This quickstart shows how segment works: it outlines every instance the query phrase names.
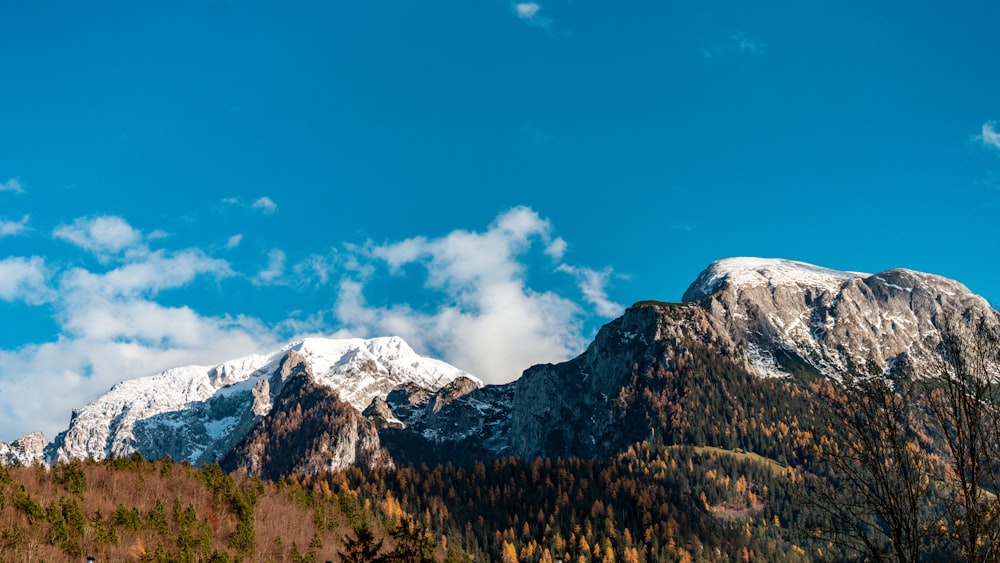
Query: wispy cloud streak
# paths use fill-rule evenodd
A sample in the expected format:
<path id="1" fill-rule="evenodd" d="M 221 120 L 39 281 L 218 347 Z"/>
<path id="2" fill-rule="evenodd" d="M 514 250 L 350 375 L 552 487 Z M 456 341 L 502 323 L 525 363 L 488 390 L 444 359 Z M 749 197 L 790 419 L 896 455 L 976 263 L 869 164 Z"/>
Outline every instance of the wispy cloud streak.
<path id="1" fill-rule="evenodd" d="M 29 215 L 24 215 L 21 220 L 11 221 L 0 220 L 0 238 L 17 235 L 25 231 L 26 228 L 29 221 Z"/>
<path id="2" fill-rule="evenodd" d="M 7 191 L 18 193 L 23 193 L 24 191 L 23 187 L 19 180 L 15 178 L 11 178 L 4 182 L 0 182 L 0 192 Z"/>

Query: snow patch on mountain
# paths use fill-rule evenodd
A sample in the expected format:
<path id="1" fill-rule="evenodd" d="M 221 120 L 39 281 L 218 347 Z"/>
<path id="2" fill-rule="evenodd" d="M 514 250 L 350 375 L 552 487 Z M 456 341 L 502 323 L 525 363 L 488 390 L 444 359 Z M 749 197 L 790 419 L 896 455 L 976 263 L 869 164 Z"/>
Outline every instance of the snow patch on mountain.
<path id="1" fill-rule="evenodd" d="M 764 349 L 752 342 L 748 342 L 746 346 L 747 355 L 751 365 L 756 369 L 758 374 L 767 377 L 785 377 L 787 374 L 781 370 L 779 364 L 775 359 L 773 354 L 770 350 Z"/>

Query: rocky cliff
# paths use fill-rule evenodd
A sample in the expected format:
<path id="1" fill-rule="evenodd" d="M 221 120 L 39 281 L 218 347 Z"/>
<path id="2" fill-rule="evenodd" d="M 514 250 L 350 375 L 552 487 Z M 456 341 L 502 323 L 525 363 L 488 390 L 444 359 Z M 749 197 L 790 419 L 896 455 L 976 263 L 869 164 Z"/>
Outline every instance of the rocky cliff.
<path id="1" fill-rule="evenodd" d="M 37 432 L 28 434 L 10 442 L 0 442 L 0 465 L 30 465 L 42 459 L 47 443 L 40 432 Z"/>
<path id="2" fill-rule="evenodd" d="M 368 467 L 392 465 L 391 457 L 382 449 L 374 424 L 363 417 L 357 409 L 340 398 L 332 389 L 317 382 L 307 361 L 298 354 L 289 357 L 284 366 L 281 387 L 267 416 L 260 417 L 235 445 L 224 452 L 220 465 L 228 471 L 241 470 L 253 475 L 276 480 L 283 476 L 310 474 L 341 469 L 355 465 Z"/>

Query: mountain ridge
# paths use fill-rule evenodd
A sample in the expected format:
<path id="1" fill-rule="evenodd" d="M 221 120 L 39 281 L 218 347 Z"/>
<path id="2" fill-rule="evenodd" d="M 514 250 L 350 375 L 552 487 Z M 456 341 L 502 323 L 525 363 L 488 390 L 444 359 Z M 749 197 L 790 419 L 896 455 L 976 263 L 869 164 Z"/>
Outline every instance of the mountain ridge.
<path id="1" fill-rule="evenodd" d="M 0 462 L 13 463 L 121 456 L 137 451 L 150 458 L 165 455 L 199 464 L 224 460 L 228 467 L 269 475 L 282 471 L 308 472 L 356 464 L 389 466 L 398 462 L 468 461 L 504 455 L 605 457 L 645 439 L 686 440 L 699 432 L 682 413 L 718 394 L 702 385 L 729 385 L 722 393 L 733 398 L 774 393 L 780 386 L 761 386 L 754 378 L 790 381 L 802 376 L 835 380 L 856 374 L 896 376 L 903 371 L 928 375 L 940 362 L 941 334 L 953 323 L 980 317 L 998 325 L 997 314 L 986 301 L 955 280 L 902 268 L 872 274 L 839 271 L 790 260 L 743 257 L 715 261 L 699 274 L 679 303 L 640 301 L 601 329 L 583 353 L 562 363 L 535 365 L 509 384 L 485 386 L 476 377 L 438 360 L 419 356 L 397 336 L 363 340 L 303 339 L 268 354 L 249 356 L 214 366 L 190 366 L 119 383 L 107 394 L 74 412 L 70 425 L 38 454 L 40 436 L 0 444 Z M 269 442 L 279 435 L 305 436 L 321 426 L 318 420 L 337 420 L 354 430 L 326 432 L 303 449 L 277 449 Z M 287 415 L 297 402 L 307 398 L 318 405 L 304 418 Z M 282 466 L 264 463 L 284 456 L 302 461 Z M 706 371 L 707 361 L 725 364 Z M 721 420 L 731 416 L 721 411 L 712 414 Z"/>
<path id="2" fill-rule="evenodd" d="M 926 368 L 935 362 L 937 340 L 947 323 L 969 316 L 997 316 L 986 300 L 974 294 L 959 282 L 935 275 L 898 268 L 872 274 L 837 271 L 785 259 L 722 259 L 709 266 L 685 293 L 683 301 L 696 303 L 726 324 L 729 332 L 745 342 L 752 367 L 761 375 L 782 375 L 774 351 L 793 353 L 824 375 L 836 378 L 863 365 L 870 372 L 885 372 L 904 360 Z"/>

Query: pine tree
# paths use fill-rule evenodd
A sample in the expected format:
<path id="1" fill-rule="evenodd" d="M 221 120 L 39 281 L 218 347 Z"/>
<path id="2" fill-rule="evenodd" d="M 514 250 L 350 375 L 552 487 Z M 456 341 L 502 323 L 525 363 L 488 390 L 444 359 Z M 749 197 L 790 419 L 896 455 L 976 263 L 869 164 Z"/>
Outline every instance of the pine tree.
<path id="1" fill-rule="evenodd" d="M 383 542 L 380 540 L 376 540 L 373 532 L 365 522 L 354 529 L 355 538 L 344 537 L 344 551 L 338 553 L 344 563 L 382 563 L 386 561 L 386 557 L 380 554 Z"/>

